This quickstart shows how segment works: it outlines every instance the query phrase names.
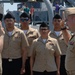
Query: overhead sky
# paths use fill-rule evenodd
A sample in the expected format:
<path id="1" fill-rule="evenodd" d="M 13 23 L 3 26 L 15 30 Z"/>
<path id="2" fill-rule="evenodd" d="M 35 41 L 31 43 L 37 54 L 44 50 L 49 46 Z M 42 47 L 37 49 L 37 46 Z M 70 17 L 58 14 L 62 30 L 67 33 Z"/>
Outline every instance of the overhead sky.
<path id="1" fill-rule="evenodd" d="M 9 3 L 4 3 L 4 13 L 5 15 L 7 10 L 14 11 L 12 10 L 17 10 L 17 4 L 19 3 L 13 3 L 13 5 L 12 5 Z"/>

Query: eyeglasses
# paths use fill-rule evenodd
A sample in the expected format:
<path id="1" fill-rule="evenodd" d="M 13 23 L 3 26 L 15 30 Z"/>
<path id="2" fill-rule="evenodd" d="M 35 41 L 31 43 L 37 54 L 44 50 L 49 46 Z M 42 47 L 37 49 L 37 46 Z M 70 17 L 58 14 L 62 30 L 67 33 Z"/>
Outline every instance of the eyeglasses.
<path id="1" fill-rule="evenodd" d="M 61 22 L 61 20 L 59 19 L 54 19 L 54 22 Z"/>
<path id="2" fill-rule="evenodd" d="M 29 20 L 29 18 L 21 18 L 20 21 L 24 22 Z"/>
<path id="3" fill-rule="evenodd" d="M 39 29 L 42 30 L 49 30 L 47 29 Z"/>

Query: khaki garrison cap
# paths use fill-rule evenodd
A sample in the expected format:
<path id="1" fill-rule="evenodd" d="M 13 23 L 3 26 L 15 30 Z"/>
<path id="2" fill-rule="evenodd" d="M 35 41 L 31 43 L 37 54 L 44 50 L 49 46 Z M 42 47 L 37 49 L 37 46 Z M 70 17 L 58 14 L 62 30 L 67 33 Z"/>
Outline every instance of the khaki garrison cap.
<path id="1" fill-rule="evenodd" d="M 65 11 L 66 17 L 69 15 L 75 14 L 75 7 L 70 7 L 72 8 L 67 8 Z"/>

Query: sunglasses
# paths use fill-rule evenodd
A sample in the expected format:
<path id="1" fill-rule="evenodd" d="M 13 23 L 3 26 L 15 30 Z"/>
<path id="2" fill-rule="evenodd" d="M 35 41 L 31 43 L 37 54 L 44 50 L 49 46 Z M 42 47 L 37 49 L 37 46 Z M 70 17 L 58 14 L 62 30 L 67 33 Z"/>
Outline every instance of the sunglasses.
<path id="1" fill-rule="evenodd" d="M 20 21 L 24 22 L 29 20 L 29 18 L 21 18 Z"/>

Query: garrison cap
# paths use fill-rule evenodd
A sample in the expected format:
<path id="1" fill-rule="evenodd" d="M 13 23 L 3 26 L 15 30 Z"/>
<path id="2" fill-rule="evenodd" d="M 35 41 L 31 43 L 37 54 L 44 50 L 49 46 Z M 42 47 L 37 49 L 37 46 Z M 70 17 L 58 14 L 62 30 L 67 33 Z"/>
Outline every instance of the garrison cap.
<path id="1" fill-rule="evenodd" d="M 53 19 L 62 19 L 62 18 L 59 14 L 55 14 L 57 15 L 54 15 Z"/>
<path id="2" fill-rule="evenodd" d="M 24 12 L 20 15 L 20 19 L 22 17 L 27 18 L 25 17 L 30 18 L 28 14 Z"/>
<path id="3" fill-rule="evenodd" d="M 15 19 L 15 18 L 13 14 L 8 12 L 4 17 L 4 21 L 6 18 L 10 18 Z"/>
<path id="4" fill-rule="evenodd" d="M 42 22 L 39 28 L 43 27 L 47 27 L 49 30 L 49 26 L 44 22 Z"/>
<path id="5" fill-rule="evenodd" d="M 67 8 L 65 11 L 66 17 L 69 15 L 75 14 L 75 7 L 69 7 L 71 8 Z"/>

